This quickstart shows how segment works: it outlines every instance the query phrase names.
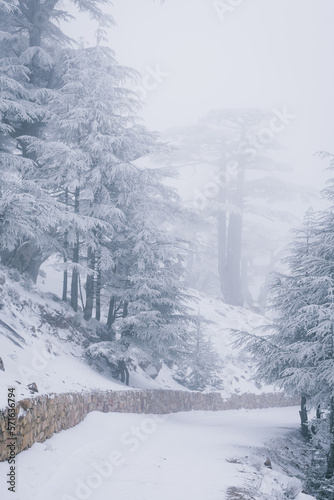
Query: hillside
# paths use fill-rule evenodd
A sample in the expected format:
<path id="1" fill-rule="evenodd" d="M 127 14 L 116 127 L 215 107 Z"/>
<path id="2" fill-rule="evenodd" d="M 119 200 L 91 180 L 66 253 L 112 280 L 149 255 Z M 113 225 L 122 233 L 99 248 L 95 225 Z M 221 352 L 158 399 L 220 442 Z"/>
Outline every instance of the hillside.
<path id="1" fill-rule="evenodd" d="M 5 371 L 0 371 L 0 406 L 5 407 L 7 387 L 14 385 L 17 391 L 16 398 L 21 399 L 31 395 L 27 384 L 36 383 L 39 394 L 54 392 L 84 391 L 96 389 L 126 389 L 124 384 L 105 373 L 99 373 L 88 364 L 84 354 L 84 348 L 87 344 L 87 337 L 93 340 L 96 335 L 96 322 L 85 323 L 80 314 L 76 314 L 54 294 L 42 291 L 39 280 L 38 285 L 33 285 L 20 276 L 16 271 L 9 271 L 2 267 L 0 271 L 0 290 L 1 294 L 0 325 L 1 344 L 0 355 L 3 361 Z M 256 385 L 251 379 L 253 372 L 252 360 L 231 347 L 230 327 L 252 331 L 264 321 L 262 317 L 246 310 L 226 305 L 220 299 L 208 297 L 193 291 L 194 298 L 189 305 L 196 311 L 200 309 L 201 315 L 211 320 L 210 324 L 205 327 L 205 334 L 209 337 L 223 361 L 220 375 L 223 382 L 222 393 L 227 396 L 232 393 L 254 392 L 259 393 L 273 389 Z M 130 371 L 130 387 L 145 388 L 187 389 L 176 382 L 171 369 L 163 365 L 158 375 L 154 380 L 138 366 Z"/>

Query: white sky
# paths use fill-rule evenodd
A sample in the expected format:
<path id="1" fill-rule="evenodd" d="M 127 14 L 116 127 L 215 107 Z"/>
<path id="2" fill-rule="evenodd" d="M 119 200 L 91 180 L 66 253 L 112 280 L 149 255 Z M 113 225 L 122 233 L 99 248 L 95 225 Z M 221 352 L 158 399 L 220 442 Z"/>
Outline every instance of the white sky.
<path id="1" fill-rule="evenodd" d="M 311 158 L 316 151 L 323 149 L 334 152 L 334 101 L 332 97 L 334 86 L 334 67 L 332 61 L 334 49 L 334 33 L 333 27 L 334 7 L 333 0 L 242 0 L 224 0 L 215 2 L 221 5 L 237 5 L 221 19 L 214 5 L 214 0 L 168 0 L 161 6 L 159 0 L 115 0 L 109 9 L 118 24 L 110 32 L 109 42 L 121 64 L 132 66 L 139 70 L 145 78 L 148 74 L 147 66 L 153 70 L 159 67 L 165 75 L 156 84 L 152 78 L 147 80 L 152 89 L 142 91 L 145 98 L 144 118 L 149 128 L 163 130 L 169 127 L 193 123 L 211 109 L 249 107 L 280 109 L 284 107 L 297 117 L 278 138 L 291 150 L 288 159 L 303 180 L 322 187 L 325 177 L 321 172 L 325 164 Z M 71 24 L 71 34 L 76 37 L 81 36 L 93 44 L 95 26 L 86 18 L 81 17 L 76 25 Z"/>

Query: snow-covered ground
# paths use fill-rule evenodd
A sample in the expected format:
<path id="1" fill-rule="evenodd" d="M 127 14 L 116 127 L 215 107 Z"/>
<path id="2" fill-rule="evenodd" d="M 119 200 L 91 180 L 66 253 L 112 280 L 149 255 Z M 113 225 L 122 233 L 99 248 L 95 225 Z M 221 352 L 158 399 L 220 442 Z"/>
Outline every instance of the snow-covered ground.
<path id="1" fill-rule="evenodd" d="M 61 302 L 55 295 L 41 291 L 39 287 L 28 284 L 14 272 L 11 276 L 4 268 L 0 268 L 0 356 L 4 363 L 5 371 L 0 371 L 0 410 L 6 406 L 8 387 L 15 386 L 17 400 L 32 396 L 27 385 L 36 382 L 39 394 L 97 390 L 124 390 L 128 389 L 123 383 L 95 370 L 87 364 L 82 346 L 76 341 L 79 337 L 82 319 Z M 150 389 L 154 388 L 185 389 L 172 379 L 171 371 L 164 366 L 159 375 L 158 380 L 154 380 L 138 368 L 136 373 L 132 372 L 130 378 L 131 387 Z"/>
<path id="2" fill-rule="evenodd" d="M 1 295 L 0 322 L 0 356 L 4 362 L 5 371 L 0 371 L 0 408 L 4 408 L 7 403 L 7 388 L 15 386 L 17 400 L 32 396 L 26 385 L 35 382 L 40 394 L 54 392 L 56 393 L 97 389 L 124 389 L 123 384 L 102 375 L 95 371 L 84 361 L 81 348 L 75 341 L 74 315 L 60 302 L 56 302 L 51 295 L 41 294 L 37 288 L 27 289 L 24 280 L 16 281 L 0 269 L 0 291 Z M 72 341 L 68 341 L 68 337 L 72 337 Z"/>
<path id="3" fill-rule="evenodd" d="M 195 290 L 191 290 L 194 298 L 189 304 L 195 315 L 198 309 L 201 315 L 211 323 L 202 326 L 205 333 L 211 340 L 217 352 L 220 356 L 223 362 L 222 374 L 223 386 L 222 395 L 227 397 L 231 394 L 252 393 L 258 394 L 266 392 L 274 392 L 275 389 L 271 386 L 267 386 L 255 382 L 252 378 L 254 374 L 254 361 L 247 355 L 239 349 L 233 348 L 233 343 L 235 339 L 231 334 L 232 330 L 246 331 L 255 334 L 259 333 L 258 328 L 269 322 L 265 317 L 243 308 L 229 305 L 223 302 L 221 298 L 208 296 Z"/>
<path id="4" fill-rule="evenodd" d="M 40 394 L 53 392 L 88 391 L 94 389 L 125 389 L 124 384 L 104 374 L 99 373 L 89 366 L 83 354 L 83 349 L 76 341 L 82 320 L 57 298 L 57 272 L 50 266 L 43 271 L 50 273 L 49 279 L 39 277 L 37 286 L 28 285 L 17 273 L 0 268 L 0 291 L 1 295 L 0 320 L 0 356 L 4 362 L 5 372 L 0 371 L 0 408 L 6 407 L 7 387 L 15 386 L 17 400 L 31 396 L 26 385 L 35 382 Z M 194 300 L 189 302 L 195 314 L 200 308 L 200 314 L 213 322 L 205 327 L 206 333 L 211 339 L 223 361 L 222 376 L 224 386 L 222 392 L 227 397 L 233 393 L 259 393 L 273 390 L 272 388 L 258 386 L 251 379 L 253 372 L 253 362 L 238 350 L 232 350 L 230 329 L 237 328 L 253 332 L 256 327 L 263 323 L 264 318 L 244 309 L 226 305 L 218 298 L 209 297 L 194 291 Z M 136 372 L 130 372 L 130 387 L 150 389 L 159 388 L 187 390 L 173 379 L 171 370 L 164 365 L 155 381 L 138 367 Z M 46 293 L 48 289 L 56 294 Z"/>
<path id="5" fill-rule="evenodd" d="M 93 412 L 82 422 L 74 428 L 60 433 L 41 444 L 34 444 L 32 448 L 19 454 L 17 466 L 17 491 L 15 495 L 7 490 L 5 483 L 9 465 L 5 462 L 0 464 L 0 490 L 2 499 L 31 500 L 72 500 L 76 499 L 107 500 L 115 499 L 120 500 L 278 500 L 289 499 L 304 500 L 312 498 L 301 493 L 301 483 L 295 478 L 289 478 L 281 473 L 278 466 L 273 463 L 273 471 L 263 466 L 270 451 L 263 446 L 271 439 L 286 436 L 299 426 L 298 408 L 291 407 L 282 409 L 246 410 L 219 412 L 185 412 L 163 416 Z"/>
<path id="6" fill-rule="evenodd" d="M 30 449 L 21 453 L 17 460 L 17 493 L 8 492 L 6 483 L 9 463 L 0 463 L 0 483 L 1 499 L 12 498 L 19 500 L 108 500 L 112 498 L 138 500 L 224 500 L 280 500 L 286 498 L 301 500 L 308 497 L 300 493 L 300 482 L 283 475 L 278 466 L 273 472 L 263 466 L 267 453 L 263 444 L 276 436 L 284 436 L 299 425 L 298 408 L 284 408 L 267 410 L 181 413 L 160 417 L 129 414 L 105 414 L 94 412 L 75 428 L 61 432 L 42 444 L 37 443 Z M 5 407 L 8 387 L 15 386 L 17 400 L 31 395 L 26 385 L 35 381 L 40 393 L 117 389 L 125 390 L 124 384 L 96 371 L 87 364 L 79 338 L 83 327 L 81 319 L 52 294 L 43 292 L 38 286 L 31 286 L 15 274 L 0 268 L 0 354 L 5 366 L 5 371 L 0 371 L 0 408 Z M 255 384 L 251 378 L 255 368 L 252 360 L 241 352 L 232 348 L 231 328 L 254 332 L 266 319 L 251 312 L 224 304 L 220 299 L 195 292 L 190 306 L 212 322 L 204 328 L 223 360 L 222 374 L 224 382 L 223 395 L 250 392 L 260 393 L 273 390 Z M 187 390 L 173 380 L 171 370 L 164 365 L 157 378 L 153 381 L 142 369 L 130 373 L 130 386 L 140 388 L 170 388 Z M 287 496 L 288 489 L 297 494 Z"/>

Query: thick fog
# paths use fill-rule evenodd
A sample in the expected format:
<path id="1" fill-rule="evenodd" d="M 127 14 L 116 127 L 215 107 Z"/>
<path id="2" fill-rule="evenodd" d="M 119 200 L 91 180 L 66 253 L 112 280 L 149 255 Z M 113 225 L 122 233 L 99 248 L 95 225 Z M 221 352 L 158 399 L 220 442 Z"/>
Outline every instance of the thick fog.
<path id="1" fill-rule="evenodd" d="M 209 142 L 214 140 L 212 117 L 207 119 L 209 112 L 218 113 L 233 109 L 240 116 L 249 109 L 261 111 L 266 117 L 257 124 L 257 144 L 247 148 L 269 165 L 272 159 L 284 168 L 269 167 L 269 174 L 248 168 L 247 181 L 252 182 L 253 193 L 262 192 L 253 204 L 252 195 L 244 198 L 245 204 L 242 241 L 243 251 L 248 255 L 251 246 L 252 262 L 257 261 L 260 267 L 266 262 L 261 279 L 253 276 L 253 281 L 261 286 L 274 250 L 271 240 L 270 259 L 265 239 L 270 233 L 276 237 L 277 258 L 292 238 L 291 229 L 299 225 L 306 211 L 311 207 L 317 211 L 329 203 L 320 198 L 320 193 L 330 175 L 326 170 L 328 162 L 320 160 L 316 153 L 320 151 L 334 151 L 332 128 L 334 119 L 332 94 L 334 81 L 334 72 L 329 55 L 334 42 L 331 18 L 333 7 L 331 0 L 270 1 L 266 0 L 169 0 L 164 2 L 147 0 L 115 0 L 112 7 L 107 8 L 116 23 L 107 36 L 109 46 L 113 48 L 119 63 L 137 69 L 142 75 L 132 87 L 145 103 L 141 115 L 149 128 L 159 131 L 164 139 L 181 148 L 179 155 L 169 158 L 167 164 L 172 167 L 179 167 L 177 180 L 172 182 L 188 205 L 214 219 L 222 171 L 222 159 L 219 147 L 205 158 L 198 152 L 203 148 L 210 148 L 199 123 L 204 119 L 213 134 Z M 77 19 L 68 33 L 87 45 L 96 43 L 96 25 L 87 17 L 76 13 Z M 217 245 L 217 238 L 203 252 L 212 264 L 218 257 L 215 253 L 210 255 L 210 248 Z M 215 221 L 206 234 L 207 243 L 215 232 Z M 227 165 L 227 174 L 233 181 L 233 158 L 231 170 Z M 283 184 L 276 189 L 275 175 Z M 254 241 L 249 243 L 248 230 Z M 265 183 L 253 184 L 263 178 Z M 275 143 L 272 148 L 267 141 Z"/>
<path id="2" fill-rule="evenodd" d="M 322 188 L 326 175 L 321 174 L 325 165 L 312 157 L 318 150 L 333 150 L 333 98 L 334 71 L 329 55 L 334 42 L 331 17 L 334 7 L 331 0 L 317 2 L 310 0 L 280 1 L 256 0 L 168 0 L 161 5 L 158 0 L 115 0 L 109 9 L 117 24 L 108 35 L 109 45 L 115 50 L 119 63 L 135 67 L 143 76 L 137 90 L 146 103 L 142 115 L 149 127 L 162 131 L 170 127 L 192 124 L 212 109 L 233 108 L 257 108 L 286 110 L 295 117 L 279 135 L 279 139 L 289 150 L 287 157 L 300 180 Z M 87 17 L 79 16 L 75 27 L 71 22 L 71 34 L 77 38 L 81 37 L 89 43 L 95 43 L 95 25 Z"/>

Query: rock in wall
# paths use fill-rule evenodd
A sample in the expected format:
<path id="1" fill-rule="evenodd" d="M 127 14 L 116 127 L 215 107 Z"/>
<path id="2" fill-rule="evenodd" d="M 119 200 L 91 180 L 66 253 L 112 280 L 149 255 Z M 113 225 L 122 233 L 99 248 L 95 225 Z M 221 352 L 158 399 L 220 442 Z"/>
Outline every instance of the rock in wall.
<path id="1" fill-rule="evenodd" d="M 50 394 L 22 400 L 18 402 L 15 408 L 16 414 L 15 428 L 16 446 L 16 454 L 30 447 L 36 442 L 42 442 L 49 438 L 55 433 L 73 427 L 83 420 L 90 411 L 157 414 L 164 414 L 182 411 L 199 410 L 210 411 L 227 410 L 244 408 L 249 409 L 291 406 L 300 403 L 296 398 L 290 398 L 281 393 L 273 393 L 257 395 L 251 394 L 234 395 L 224 400 L 219 393 L 207 393 L 166 390 L 133 390 L 129 391 L 115 391 L 80 393 Z M 7 443 L 13 439 L 8 429 L 8 408 L 0 414 L 0 461 L 8 460 L 8 450 Z"/>

